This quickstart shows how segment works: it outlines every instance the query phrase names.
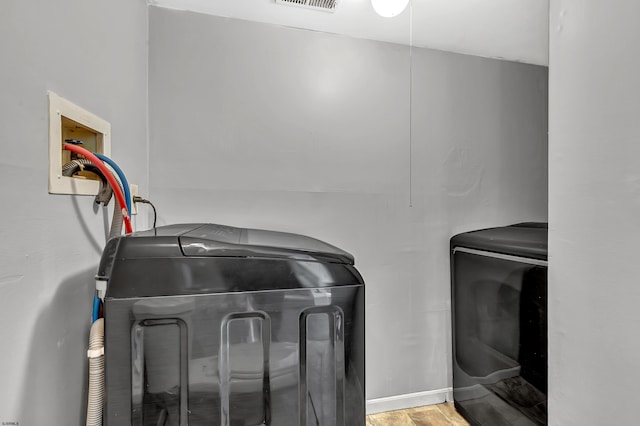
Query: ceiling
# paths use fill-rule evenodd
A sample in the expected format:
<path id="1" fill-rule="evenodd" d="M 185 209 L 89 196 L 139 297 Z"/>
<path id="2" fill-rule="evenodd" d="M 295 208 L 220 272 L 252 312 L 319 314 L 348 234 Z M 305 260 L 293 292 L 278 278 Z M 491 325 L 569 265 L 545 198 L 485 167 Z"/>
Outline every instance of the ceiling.
<path id="1" fill-rule="evenodd" d="M 400 14 L 392 18 L 382 18 L 375 13 L 369 0 L 339 0 L 334 14 L 287 5 L 278 4 L 273 0 L 148 0 L 149 4 L 173 9 L 194 11 L 214 15 L 346 35 L 361 38 L 383 41 L 540 65 L 548 65 L 548 14 L 549 0 L 410 0 L 409 6 Z"/>

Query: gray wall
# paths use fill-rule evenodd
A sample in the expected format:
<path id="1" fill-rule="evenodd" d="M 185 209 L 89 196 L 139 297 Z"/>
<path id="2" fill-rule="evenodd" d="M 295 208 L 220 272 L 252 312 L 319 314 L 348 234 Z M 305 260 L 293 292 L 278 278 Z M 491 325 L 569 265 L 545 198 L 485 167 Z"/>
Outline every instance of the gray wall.
<path id="1" fill-rule="evenodd" d="M 147 134 L 147 6 L 143 0 L 119 0 L 100 2 L 79 0 L 43 1 L 4 0 L 0 4 L 0 141 L 2 148 L 0 159 L 0 302 L 0 422 L 18 422 L 22 425 L 83 425 L 86 385 L 86 352 L 90 319 L 93 279 L 105 238 L 106 218 L 100 210 L 94 211 L 93 197 L 77 197 L 48 194 L 48 107 L 47 90 L 51 90 L 107 120 L 112 124 L 112 156 L 128 173 L 130 181 L 140 184 L 143 194 L 148 189 Z"/>
<path id="2" fill-rule="evenodd" d="M 610 2 L 551 0 L 549 214 L 550 225 L 549 321 L 549 412 L 551 425 L 609 425 L 638 424 L 638 398 L 636 390 L 640 379 L 639 357 L 640 301 L 640 263 L 637 258 L 640 223 L 640 53 L 637 46 L 640 34 L 637 18 L 640 14 L 640 3 L 633 0 L 618 0 Z"/>
<path id="3" fill-rule="evenodd" d="M 408 47 L 320 33 L 150 7 L 150 194 L 160 211 L 160 224 L 182 221 L 201 221 L 284 230 L 312 235 L 351 251 L 367 283 L 367 399 L 432 391 L 442 396 L 451 385 L 448 238 L 456 232 L 526 220 L 547 220 L 546 68 L 414 48 L 411 60 Z"/>

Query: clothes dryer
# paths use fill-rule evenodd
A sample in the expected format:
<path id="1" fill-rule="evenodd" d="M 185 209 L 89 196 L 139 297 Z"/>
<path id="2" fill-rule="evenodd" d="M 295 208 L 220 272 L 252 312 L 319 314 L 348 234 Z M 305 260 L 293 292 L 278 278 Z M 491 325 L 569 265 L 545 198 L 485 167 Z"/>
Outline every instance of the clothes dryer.
<path id="1" fill-rule="evenodd" d="M 453 338 L 453 392 L 456 409 L 473 425 L 492 426 L 534 426 L 547 424 L 547 227 L 545 223 L 523 223 L 515 225 L 469 232 L 454 236 L 451 240 L 452 306 Z"/>

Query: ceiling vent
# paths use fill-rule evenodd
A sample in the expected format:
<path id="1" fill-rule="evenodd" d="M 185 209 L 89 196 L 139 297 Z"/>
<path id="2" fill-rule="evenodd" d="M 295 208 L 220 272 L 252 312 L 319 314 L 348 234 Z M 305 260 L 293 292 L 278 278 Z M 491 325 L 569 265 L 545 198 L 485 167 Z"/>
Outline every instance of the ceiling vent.
<path id="1" fill-rule="evenodd" d="M 279 4 L 283 4 L 317 10 L 328 12 L 334 12 L 337 6 L 338 0 L 275 0 L 275 2 Z"/>

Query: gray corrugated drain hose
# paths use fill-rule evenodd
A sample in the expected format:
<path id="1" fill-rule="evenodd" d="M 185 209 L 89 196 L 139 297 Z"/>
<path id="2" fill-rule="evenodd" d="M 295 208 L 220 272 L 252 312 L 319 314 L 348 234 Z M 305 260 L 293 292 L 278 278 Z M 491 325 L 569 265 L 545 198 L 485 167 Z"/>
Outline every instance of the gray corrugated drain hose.
<path id="1" fill-rule="evenodd" d="M 123 218 L 120 205 L 118 202 L 117 197 L 114 197 L 115 203 L 113 215 L 108 239 L 110 240 L 111 238 L 120 236 L 122 232 Z"/>
<path id="2" fill-rule="evenodd" d="M 102 171 L 98 168 L 90 161 L 86 159 L 76 159 L 67 163 L 62 166 L 62 176 L 71 177 L 78 172 L 83 170 L 91 172 L 100 178 L 101 184 L 99 192 L 96 196 L 95 201 L 98 204 L 103 204 L 106 206 L 109 202 L 112 196 L 112 189 Z"/>
<path id="3" fill-rule="evenodd" d="M 104 319 L 100 318 L 93 323 L 90 330 L 89 347 L 88 353 L 89 361 L 89 384 L 87 413 L 86 426 L 101 426 L 105 391 L 104 386 Z"/>

